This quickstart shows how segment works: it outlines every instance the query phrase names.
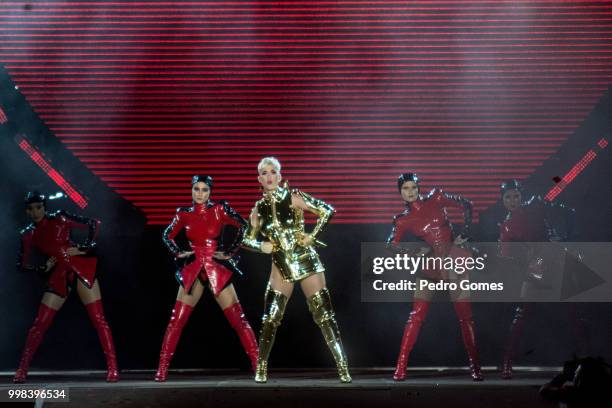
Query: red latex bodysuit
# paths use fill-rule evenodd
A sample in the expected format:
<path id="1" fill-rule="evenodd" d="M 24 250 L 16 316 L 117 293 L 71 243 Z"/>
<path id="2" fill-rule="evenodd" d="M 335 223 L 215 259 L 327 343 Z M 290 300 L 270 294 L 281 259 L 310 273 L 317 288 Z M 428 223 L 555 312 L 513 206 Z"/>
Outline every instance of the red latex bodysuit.
<path id="1" fill-rule="evenodd" d="M 565 212 L 567 236 L 571 227 L 574 210 L 563 205 L 545 202 L 541 197 L 535 196 L 509 213 L 499 229 L 500 253 L 503 257 L 511 258 L 522 267 L 527 267 L 525 281 L 538 285 L 543 276 L 543 270 L 546 259 L 538 253 L 538 249 L 531 247 L 521 250 L 515 250 L 507 243 L 514 242 L 542 242 L 563 240 L 558 235 L 548 219 L 553 209 L 560 209 Z M 527 316 L 530 314 L 533 304 L 526 302 L 516 307 L 504 351 L 501 377 L 508 380 L 513 377 L 512 361 L 516 356 Z M 573 304 L 569 304 L 569 319 L 571 327 L 582 351 L 588 350 L 588 332 L 585 322 Z"/>
<path id="2" fill-rule="evenodd" d="M 454 256 L 465 256 L 469 255 L 462 250 L 453 246 L 453 235 L 446 211 L 446 207 L 456 207 L 464 209 L 464 230 L 463 234 L 467 235 L 471 221 L 471 203 L 461 197 L 448 195 L 439 190 L 433 190 L 426 198 L 419 197 L 416 201 L 408 203 L 406 210 L 394 218 L 393 230 L 388 239 L 388 243 L 395 247 L 407 233 L 425 242 L 431 249 L 429 256 L 441 257 Z M 393 377 L 397 381 L 405 380 L 407 361 L 410 353 L 415 344 L 422 324 L 428 311 L 429 301 L 415 297 L 412 311 L 405 327 L 395 372 Z M 469 299 L 462 299 L 454 302 L 455 311 L 458 317 L 465 347 L 468 355 L 472 378 L 476 381 L 483 380 L 476 345 L 474 323 Z M 446 277 L 441 271 L 431 270 L 423 272 L 428 279 L 439 279 Z"/>
<path id="3" fill-rule="evenodd" d="M 225 225 L 231 225 L 239 230 L 232 245 L 222 251 L 227 255 L 233 255 L 240 246 L 247 224 L 245 220 L 223 201 L 219 202 L 209 200 L 203 204 L 195 204 L 189 208 L 179 208 L 172 222 L 163 232 L 163 240 L 171 252 L 176 256 L 182 252 L 174 240 L 178 233 L 184 229 L 194 255 L 188 259 L 188 263 L 177 272 L 176 277 L 186 292 L 190 293 L 196 279 L 200 279 L 202 283 L 208 281 L 215 296 L 219 295 L 224 288 L 229 285 L 233 273 L 241 273 L 231 260 L 221 260 L 213 258 L 215 252 L 220 251 L 219 242 Z M 193 309 L 191 305 L 177 299 L 161 347 L 158 370 L 155 377 L 155 381 L 162 382 L 167 380 L 169 366 L 184 328 Z M 245 351 L 251 361 L 253 370 L 257 363 L 258 349 L 255 336 L 238 301 L 223 310 L 228 321 L 239 337 Z"/>
<path id="4" fill-rule="evenodd" d="M 75 276 L 91 288 L 95 279 L 97 259 L 93 257 L 75 256 L 67 255 L 66 250 L 71 247 L 77 247 L 82 251 L 86 252 L 93 247 L 93 243 L 98 231 L 99 221 L 71 214 L 64 211 L 60 211 L 46 216 L 39 222 L 31 225 L 21 231 L 21 253 L 18 260 L 20 269 L 29 270 L 43 270 L 44 266 L 33 267 L 28 263 L 32 249 L 36 249 L 48 257 L 55 257 L 57 262 L 51 271 L 48 280 L 49 290 L 62 297 L 67 297 L 69 285 L 74 282 Z M 85 244 L 77 245 L 70 241 L 70 229 L 75 228 L 84 228 L 89 227 L 88 239 Z"/>
<path id="5" fill-rule="evenodd" d="M 392 232 L 388 239 L 389 244 L 398 245 L 405 235 L 409 234 L 425 242 L 431 249 L 430 256 L 441 257 L 451 256 L 462 251 L 452 245 L 453 241 L 453 233 L 447 217 L 446 208 L 451 207 L 464 209 L 464 228 L 463 235 L 467 234 L 471 221 L 471 204 L 466 200 L 458 196 L 451 196 L 439 190 L 434 190 L 424 199 L 420 198 L 412 203 L 408 203 L 405 211 L 395 217 Z M 428 270 L 422 271 L 427 278 L 440 279 L 444 277 L 440 271 Z M 469 254 L 461 253 L 462 257 Z"/>
<path id="6" fill-rule="evenodd" d="M 507 215 L 506 219 L 500 226 L 499 235 L 500 247 L 502 256 L 510 256 L 510 246 L 502 244 L 509 242 L 544 242 L 550 240 L 550 228 L 546 220 L 546 214 L 547 208 L 545 204 L 541 199 L 534 197 Z"/>
<path id="7" fill-rule="evenodd" d="M 170 251 L 176 256 L 181 250 L 174 240 L 179 232 L 184 228 L 192 250 L 195 252 L 193 261 L 189 262 L 177 272 L 177 278 L 186 291 L 190 292 L 194 282 L 199 277 L 203 283 L 208 280 L 215 295 L 218 295 L 229 282 L 233 272 L 239 272 L 232 262 L 221 261 L 213 258 L 214 251 L 218 251 L 218 244 L 224 225 L 231 225 L 237 228 L 239 232 L 232 246 L 224 252 L 231 254 L 238 249 L 247 223 L 224 202 L 215 202 L 210 200 L 204 204 L 196 204 L 192 207 L 186 208 L 179 208 L 172 222 L 163 233 L 163 239 Z"/>
<path id="8" fill-rule="evenodd" d="M 52 214 L 46 214 L 42 220 L 27 227 L 21 233 L 21 252 L 18 258 L 18 268 L 24 270 L 34 270 L 43 274 L 47 274 L 45 265 L 33 266 L 28 262 L 33 248 L 48 257 L 54 257 L 56 261 L 48 276 L 48 291 L 65 298 L 69 293 L 69 286 L 78 279 L 91 289 L 96 279 L 96 258 L 79 255 L 68 256 L 67 252 L 68 248 L 76 247 L 83 252 L 87 252 L 95 246 L 94 240 L 97 235 L 100 222 L 96 220 L 71 214 L 64 211 L 59 211 Z M 30 364 L 36 351 L 40 345 L 46 332 L 51 325 L 57 310 L 41 302 L 37 316 L 28 333 L 18 369 L 14 378 L 14 382 L 20 383 L 25 381 Z M 115 382 L 119 377 L 114 346 L 111 330 L 106 320 L 101 299 L 84 304 L 89 317 L 98 334 L 106 359 L 108 372 L 106 381 Z M 70 241 L 70 229 L 88 227 L 88 235 L 86 243 L 78 245 Z"/>

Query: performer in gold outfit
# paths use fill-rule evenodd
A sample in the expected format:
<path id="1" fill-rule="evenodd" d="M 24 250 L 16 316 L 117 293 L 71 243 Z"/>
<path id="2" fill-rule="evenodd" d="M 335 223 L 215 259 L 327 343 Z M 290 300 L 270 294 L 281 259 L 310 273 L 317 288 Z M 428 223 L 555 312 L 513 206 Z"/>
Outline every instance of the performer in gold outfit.
<path id="1" fill-rule="evenodd" d="M 256 204 L 251 213 L 249 226 L 243 240 L 243 247 L 259 252 L 272 255 L 272 269 L 265 295 L 262 325 L 259 337 L 259 355 L 255 378 L 255 382 L 267 382 L 267 363 L 274 341 L 276 332 L 281 322 L 288 300 L 291 295 L 295 283 L 299 282 L 306 297 L 308 306 L 315 322 L 319 326 L 336 362 L 340 381 L 346 383 L 351 382 L 347 360 L 342 344 L 332 305 L 329 291 L 326 287 L 324 268 L 313 246 L 324 244 L 316 239 L 335 212 L 333 207 L 299 190 L 290 190 L 279 186 L 281 179 L 281 165 L 275 157 L 266 157 L 261 160 L 258 166 L 258 179 L 264 190 L 264 196 Z M 304 211 L 312 212 L 318 216 L 317 224 L 309 234 L 304 231 Z M 259 232 L 265 237 L 265 241 L 258 241 Z"/>

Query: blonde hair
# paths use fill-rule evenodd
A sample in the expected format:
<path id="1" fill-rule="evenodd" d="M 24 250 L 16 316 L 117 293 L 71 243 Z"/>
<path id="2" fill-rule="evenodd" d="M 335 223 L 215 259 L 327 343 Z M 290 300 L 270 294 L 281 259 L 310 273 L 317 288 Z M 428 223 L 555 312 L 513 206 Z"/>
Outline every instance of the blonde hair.
<path id="1" fill-rule="evenodd" d="M 274 157 L 269 156 L 271 157 L 265 157 L 261 159 L 257 167 L 258 173 L 261 173 L 262 170 L 265 166 L 270 165 L 278 172 L 282 171 L 281 170 L 281 165 L 279 161 Z"/>

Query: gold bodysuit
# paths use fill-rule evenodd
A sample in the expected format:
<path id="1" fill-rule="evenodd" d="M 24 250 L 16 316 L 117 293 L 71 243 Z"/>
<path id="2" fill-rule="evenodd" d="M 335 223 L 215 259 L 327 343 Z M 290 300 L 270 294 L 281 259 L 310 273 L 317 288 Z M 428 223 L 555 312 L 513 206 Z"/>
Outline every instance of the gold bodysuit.
<path id="1" fill-rule="evenodd" d="M 261 252 L 261 246 L 262 242 L 257 240 L 259 232 L 273 244 L 272 260 L 278 268 L 284 280 L 290 282 L 299 281 L 313 274 L 323 272 L 325 270 L 313 245 L 303 246 L 299 244 L 300 238 L 305 235 L 303 210 L 291 206 L 291 198 L 293 193 L 299 195 L 310 210 L 318 216 L 318 220 L 311 234 L 314 243 L 324 245 L 315 239 L 329 221 L 334 212 L 333 207 L 305 193 L 295 189 L 291 191 L 285 186 L 285 188 L 278 187 L 274 192 L 266 193 L 256 204 L 258 222 L 254 225 L 253 220 L 249 225 L 243 240 L 244 247 Z"/>

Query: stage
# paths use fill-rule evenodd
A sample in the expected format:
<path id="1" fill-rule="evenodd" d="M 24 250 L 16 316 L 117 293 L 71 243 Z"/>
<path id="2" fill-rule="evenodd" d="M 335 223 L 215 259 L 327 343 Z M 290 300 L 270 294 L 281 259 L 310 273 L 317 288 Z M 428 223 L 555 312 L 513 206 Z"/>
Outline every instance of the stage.
<path id="1" fill-rule="evenodd" d="M 62 388 L 69 390 L 70 405 L 78 407 L 197 407 L 203 406 L 226 407 L 241 406 L 296 407 L 331 406 L 337 407 L 356 406 L 378 406 L 393 407 L 406 406 L 437 407 L 441 406 L 464 407 L 552 407 L 538 396 L 538 388 L 553 377 L 559 369 L 552 367 L 519 367 L 513 380 L 500 380 L 499 372 L 492 367 L 484 367 L 485 381 L 478 383 L 471 382 L 466 369 L 442 367 L 415 368 L 410 370 L 407 380 L 400 383 L 391 380 L 392 368 L 352 369 L 353 380 L 352 384 L 340 384 L 332 370 L 271 370 L 268 384 L 256 384 L 247 372 L 226 370 L 189 370 L 171 371 L 169 380 L 165 383 L 152 382 L 153 372 L 145 370 L 130 370 L 122 373 L 121 381 L 113 384 L 104 382 L 104 373 L 100 371 L 88 372 L 53 372 L 33 371 L 27 384 L 17 386 L 29 389 L 44 385 L 47 389 Z M 6 389 L 11 388 L 9 373 L 3 372 L 1 391 L 6 396 Z M 47 402 L 42 405 L 64 407 L 66 403 Z"/>

